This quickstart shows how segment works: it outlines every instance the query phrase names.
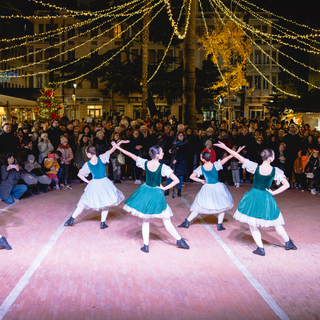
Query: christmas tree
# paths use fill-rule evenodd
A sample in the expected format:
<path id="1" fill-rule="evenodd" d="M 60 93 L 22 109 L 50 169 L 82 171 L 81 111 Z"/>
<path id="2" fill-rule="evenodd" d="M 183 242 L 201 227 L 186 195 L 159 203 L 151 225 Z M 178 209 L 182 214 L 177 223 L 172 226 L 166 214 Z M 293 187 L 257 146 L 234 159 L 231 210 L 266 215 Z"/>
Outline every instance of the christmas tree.
<path id="1" fill-rule="evenodd" d="M 37 99 L 38 111 L 38 120 L 42 122 L 50 122 L 55 119 L 61 120 L 60 119 L 58 115 L 58 110 L 61 109 L 60 103 L 56 97 L 55 98 L 55 93 L 53 88 L 43 88 L 45 89 L 41 90 L 42 95 Z"/>

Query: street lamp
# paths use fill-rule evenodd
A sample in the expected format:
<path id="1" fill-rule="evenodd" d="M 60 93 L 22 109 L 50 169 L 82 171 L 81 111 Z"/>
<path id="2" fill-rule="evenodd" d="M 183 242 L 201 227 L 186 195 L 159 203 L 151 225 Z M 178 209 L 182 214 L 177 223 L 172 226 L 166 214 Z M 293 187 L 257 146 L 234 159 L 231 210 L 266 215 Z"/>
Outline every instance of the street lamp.
<path id="1" fill-rule="evenodd" d="M 75 82 L 73 85 L 74 90 L 73 88 L 73 93 L 72 98 L 74 101 L 74 111 L 76 115 L 76 98 L 75 91 L 77 87 L 77 85 Z"/>

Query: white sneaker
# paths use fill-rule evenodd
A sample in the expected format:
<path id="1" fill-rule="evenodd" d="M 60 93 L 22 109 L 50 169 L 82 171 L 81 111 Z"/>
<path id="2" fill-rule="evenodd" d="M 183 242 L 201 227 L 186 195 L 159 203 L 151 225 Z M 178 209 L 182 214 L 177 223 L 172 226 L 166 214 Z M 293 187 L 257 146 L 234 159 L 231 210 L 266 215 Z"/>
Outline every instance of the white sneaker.
<path id="1" fill-rule="evenodd" d="M 141 184 L 141 180 L 137 180 L 137 184 Z"/>
<path id="2" fill-rule="evenodd" d="M 316 194 L 316 189 L 311 189 L 311 194 L 314 195 Z"/>
<path id="3" fill-rule="evenodd" d="M 65 189 L 68 190 L 66 189 L 71 189 L 73 188 L 69 185 L 65 185 Z"/>
<path id="4" fill-rule="evenodd" d="M 138 180 L 135 180 L 134 183 L 134 184 L 138 184 L 137 183 Z"/>
<path id="5" fill-rule="evenodd" d="M 240 183 L 237 183 L 236 186 L 236 188 L 239 188 L 240 187 Z"/>

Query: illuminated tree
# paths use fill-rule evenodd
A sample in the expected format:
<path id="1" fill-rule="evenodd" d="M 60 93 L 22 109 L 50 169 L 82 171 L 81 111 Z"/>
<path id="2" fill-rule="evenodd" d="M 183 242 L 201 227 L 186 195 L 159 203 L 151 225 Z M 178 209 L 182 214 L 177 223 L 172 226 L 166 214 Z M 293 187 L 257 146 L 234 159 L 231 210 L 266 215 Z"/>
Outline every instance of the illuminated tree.
<path id="1" fill-rule="evenodd" d="M 200 41 L 202 44 L 206 57 L 210 57 L 213 62 L 219 65 L 223 76 L 210 88 L 214 90 L 221 89 L 221 96 L 228 96 L 228 108 L 230 111 L 231 105 L 231 97 L 234 97 L 238 95 L 243 87 L 249 85 L 246 76 L 246 71 L 247 57 L 250 57 L 252 51 L 251 46 L 253 42 L 249 39 L 245 38 L 243 31 L 235 23 L 230 20 L 224 19 L 223 22 L 216 20 L 214 27 L 214 29 L 210 30 L 208 35 L 202 37 Z M 219 95 L 214 98 L 218 101 Z"/>
<path id="2" fill-rule="evenodd" d="M 61 109 L 59 100 L 55 97 L 55 93 L 53 88 L 43 88 L 45 89 L 41 90 L 42 95 L 37 99 L 38 113 L 38 120 L 42 122 L 50 122 L 55 119 L 61 120 L 60 119 L 58 115 L 58 110 Z"/>

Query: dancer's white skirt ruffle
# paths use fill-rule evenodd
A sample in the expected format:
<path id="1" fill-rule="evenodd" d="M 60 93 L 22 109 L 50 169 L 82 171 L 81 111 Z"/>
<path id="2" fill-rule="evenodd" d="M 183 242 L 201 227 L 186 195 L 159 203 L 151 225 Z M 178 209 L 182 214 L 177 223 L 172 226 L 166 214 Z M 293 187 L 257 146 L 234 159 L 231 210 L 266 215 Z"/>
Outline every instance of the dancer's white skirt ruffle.
<path id="1" fill-rule="evenodd" d="M 228 189 L 224 184 L 220 182 L 215 184 L 206 184 L 202 186 L 190 208 L 190 212 L 196 212 L 204 214 L 218 214 L 225 211 L 230 209 L 234 206 L 234 202 L 232 197 Z"/>
<path id="2" fill-rule="evenodd" d="M 241 213 L 237 210 L 234 215 L 233 218 L 238 221 L 244 223 L 246 223 L 252 226 L 257 227 L 274 227 L 284 225 L 285 223 L 282 215 L 281 212 L 276 220 L 267 220 L 251 217 L 247 215 Z"/>
<path id="3" fill-rule="evenodd" d="M 122 208 L 125 210 L 128 212 L 129 212 L 134 216 L 145 219 L 156 218 L 169 218 L 174 215 L 173 214 L 171 209 L 168 204 L 167 207 L 165 210 L 158 214 L 146 214 L 138 211 L 133 208 L 130 207 L 126 205 Z"/>
<path id="4" fill-rule="evenodd" d="M 80 199 L 84 204 L 86 209 L 91 209 L 99 211 L 100 210 L 107 209 L 108 207 L 115 206 L 119 205 L 125 198 L 122 192 L 116 188 L 112 182 L 106 177 L 102 179 L 94 179 L 89 182 L 85 189 L 83 194 Z"/>

